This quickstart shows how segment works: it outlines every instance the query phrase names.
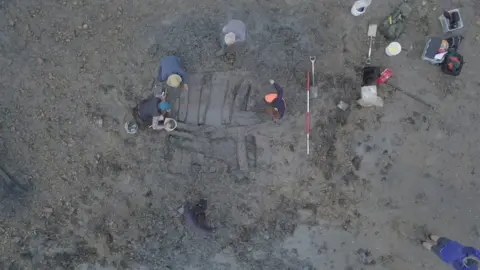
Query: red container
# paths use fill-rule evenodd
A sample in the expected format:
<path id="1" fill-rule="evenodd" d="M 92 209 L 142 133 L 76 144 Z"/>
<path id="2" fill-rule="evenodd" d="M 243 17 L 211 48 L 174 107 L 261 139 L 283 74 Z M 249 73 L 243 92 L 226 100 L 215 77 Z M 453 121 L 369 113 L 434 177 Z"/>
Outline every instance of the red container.
<path id="1" fill-rule="evenodd" d="M 377 84 L 382 84 L 386 82 L 392 75 L 393 74 L 392 70 L 387 68 L 388 69 L 386 69 L 382 72 L 377 80 Z"/>

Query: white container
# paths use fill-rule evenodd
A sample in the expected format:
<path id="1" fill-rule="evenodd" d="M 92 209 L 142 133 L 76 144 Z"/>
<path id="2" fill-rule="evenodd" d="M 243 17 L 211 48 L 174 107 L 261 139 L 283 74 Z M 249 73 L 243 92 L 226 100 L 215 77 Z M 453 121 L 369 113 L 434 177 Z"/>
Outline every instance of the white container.
<path id="1" fill-rule="evenodd" d="M 397 55 L 401 52 L 402 48 L 400 43 L 396 42 L 392 42 L 386 47 L 385 51 L 388 57 L 389 56 L 393 56 Z"/>
<path id="2" fill-rule="evenodd" d="M 127 134 L 136 134 L 138 129 L 138 128 L 137 124 L 130 122 L 126 122 L 124 125 L 125 130 Z"/>
<path id="3" fill-rule="evenodd" d="M 173 131 L 177 128 L 178 124 L 177 123 L 174 119 L 170 118 L 166 118 L 164 121 L 164 126 L 166 131 L 169 132 Z M 170 127 L 170 123 L 172 124 Z"/>
<path id="4" fill-rule="evenodd" d="M 448 21 L 443 14 L 439 17 L 440 22 L 442 26 L 444 33 L 446 33 L 463 28 L 463 22 L 459 9 L 454 9 L 447 12 L 451 14 L 455 12 L 458 13 L 459 17 L 458 27 L 454 29 L 450 29 L 449 27 L 449 23 Z"/>
<path id="5" fill-rule="evenodd" d="M 367 86 L 361 87 L 361 99 L 356 102 L 363 107 L 370 107 L 374 106 L 379 107 L 383 107 L 384 104 L 383 99 L 377 96 L 377 89 L 376 85 L 371 85 L 373 86 Z"/>
<path id="6" fill-rule="evenodd" d="M 369 5 L 371 4 L 372 0 L 359 0 L 355 2 L 352 7 L 351 10 L 352 15 L 357 16 L 359 16 L 365 13 Z"/>

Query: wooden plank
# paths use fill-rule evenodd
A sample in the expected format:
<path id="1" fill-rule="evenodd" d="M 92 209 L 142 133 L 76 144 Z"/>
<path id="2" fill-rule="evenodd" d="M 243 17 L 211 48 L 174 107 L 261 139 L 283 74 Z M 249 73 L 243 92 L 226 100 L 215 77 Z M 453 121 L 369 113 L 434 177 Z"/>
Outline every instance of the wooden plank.
<path id="1" fill-rule="evenodd" d="M 172 117 L 175 119 L 178 119 L 178 117 L 180 109 L 180 97 L 176 97 L 178 98 L 175 98 L 175 100 L 172 111 L 173 113 Z"/>
<path id="2" fill-rule="evenodd" d="M 228 76 L 224 73 L 217 72 L 213 75 L 212 80 L 212 85 L 209 103 L 206 113 L 205 122 L 206 125 L 217 126 L 222 126 L 222 119 L 223 109 L 226 91 L 228 87 Z"/>
<path id="3" fill-rule="evenodd" d="M 247 105 L 251 90 L 251 85 L 249 81 L 245 80 L 244 80 L 239 87 L 238 90 L 237 94 L 235 98 L 234 107 L 234 112 L 242 111 L 246 111 Z"/>
<path id="4" fill-rule="evenodd" d="M 183 89 L 176 89 L 173 91 L 181 91 L 180 95 L 179 104 L 179 113 L 177 119 L 177 121 L 181 122 L 185 122 L 186 120 L 187 115 L 188 111 L 188 101 L 189 91 L 187 91 Z"/>
<path id="5" fill-rule="evenodd" d="M 236 96 L 243 82 L 243 78 L 239 78 L 237 77 L 231 76 L 232 79 L 229 80 L 229 86 L 226 93 L 222 116 L 222 124 L 226 125 L 230 124 L 234 110 L 234 108 Z"/>
<path id="6" fill-rule="evenodd" d="M 195 75 L 190 77 L 189 90 L 188 89 L 189 94 L 188 111 L 186 122 L 190 124 L 198 125 L 199 123 L 199 114 L 201 98 L 201 94 L 203 83 L 203 76 L 199 75 Z"/>
<path id="7" fill-rule="evenodd" d="M 245 135 L 245 130 L 240 128 L 237 132 L 237 156 L 238 166 L 239 170 L 244 171 L 248 171 L 248 163 L 246 147 Z"/>
<path id="8" fill-rule="evenodd" d="M 201 91 L 201 96 L 199 106 L 199 117 L 198 121 L 199 125 L 201 125 L 205 124 L 205 119 L 206 113 L 210 99 L 211 91 L 211 78 L 212 77 L 208 76 L 204 77 L 204 84 Z"/>
<path id="9" fill-rule="evenodd" d="M 240 112 L 235 112 L 232 117 L 231 123 L 229 123 L 233 126 L 247 126 L 254 125 L 262 123 L 262 119 L 258 117 L 258 115 L 254 112 L 248 111 L 244 111 Z"/>

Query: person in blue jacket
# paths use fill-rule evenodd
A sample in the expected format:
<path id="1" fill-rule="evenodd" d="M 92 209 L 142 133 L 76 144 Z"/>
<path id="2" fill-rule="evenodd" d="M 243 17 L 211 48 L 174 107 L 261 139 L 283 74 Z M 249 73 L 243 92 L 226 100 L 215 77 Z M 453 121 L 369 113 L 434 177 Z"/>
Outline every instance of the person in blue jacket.
<path id="1" fill-rule="evenodd" d="M 480 252 L 477 248 L 463 246 L 463 245 L 457 242 L 444 237 L 440 237 L 435 235 L 430 235 L 429 238 L 432 241 L 426 241 L 422 242 L 423 247 L 431 251 L 437 255 L 441 259 L 446 263 L 450 264 L 455 270 L 478 270 L 480 263 Z"/>
<path id="2" fill-rule="evenodd" d="M 187 74 L 182 67 L 179 57 L 175 56 L 166 56 L 161 59 L 159 72 L 158 76 L 158 80 L 162 82 L 166 81 L 167 85 L 174 88 L 178 88 L 182 86 L 186 90 L 188 90 L 188 83 Z"/>
<path id="3" fill-rule="evenodd" d="M 284 115 L 286 108 L 286 103 L 283 97 L 284 92 L 283 90 L 275 81 L 271 79 L 270 84 L 275 88 L 277 93 L 272 93 L 265 95 L 265 102 L 271 106 L 271 107 L 266 109 L 265 112 L 273 117 L 273 119 L 277 120 L 281 119 Z"/>

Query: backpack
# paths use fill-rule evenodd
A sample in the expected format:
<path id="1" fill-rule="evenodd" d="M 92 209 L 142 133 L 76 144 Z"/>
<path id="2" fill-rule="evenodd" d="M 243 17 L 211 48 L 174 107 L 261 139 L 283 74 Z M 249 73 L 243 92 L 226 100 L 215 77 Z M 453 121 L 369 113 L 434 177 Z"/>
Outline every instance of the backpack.
<path id="1" fill-rule="evenodd" d="M 412 8 L 406 1 L 400 5 L 390 14 L 389 14 L 379 26 L 379 32 L 388 40 L 394 40 L 398 39 L 400 35 L 404 32 L 408 18 L 412 10 Z"/>
<path id="2" fill-rule="evenodd" d="M 452 50 L 450 51 L 449 51 L 445 57 L 444 61 L 441 64 L 441 70 L 446 74 L 454 76 L 458 76 L 461 72 L 462 68 L 464 64 L 463 56 L 457 52 Z"/>

